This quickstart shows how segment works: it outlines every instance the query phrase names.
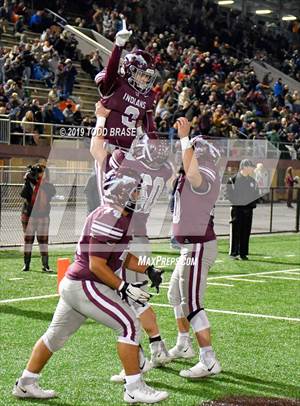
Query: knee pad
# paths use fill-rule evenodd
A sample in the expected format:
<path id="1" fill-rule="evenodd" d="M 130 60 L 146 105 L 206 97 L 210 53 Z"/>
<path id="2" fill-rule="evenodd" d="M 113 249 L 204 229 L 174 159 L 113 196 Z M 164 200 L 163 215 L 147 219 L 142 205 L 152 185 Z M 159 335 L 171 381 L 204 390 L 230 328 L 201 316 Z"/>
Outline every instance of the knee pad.
<path id="1" fill-rule="evenodd" d="M 190 323 L 194 332 L 196 333 L 203 330 L 208 329 L 210 326 L 206 313 L 204 309 L 202 309 L 196 313 L 190 320 Z"/>
<path id="2" fill-rule="evenodd" d="M 181 298 L 179 286 L 179 281 L 176 279 L 172 279 L 172 276 L 171 278 L 169 288 L 167 294 L 168 300 L 170 304 L 174 307 L 180 306 L 181 302 Z"/>

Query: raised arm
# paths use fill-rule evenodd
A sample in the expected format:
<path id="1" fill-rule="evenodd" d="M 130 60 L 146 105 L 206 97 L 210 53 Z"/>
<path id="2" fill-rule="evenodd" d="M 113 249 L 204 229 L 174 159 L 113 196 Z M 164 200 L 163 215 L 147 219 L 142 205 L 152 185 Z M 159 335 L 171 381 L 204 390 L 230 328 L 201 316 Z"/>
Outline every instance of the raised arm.
<path id="1" fill-rule="evenodd" d="M 178 131 L 178 135 L 180 139 L 182 151 L 182 157 L 184 170 L 187 178 L 193 188 L 199 188 L 202 184 L 203 178 L 199 170 L 198 163 L 193 150 L 192 144 L 189 138 L 190 126 L 189 122 L 186 118 L 182 117 L 176 121 L 174 126 Z"/>
<path id="2" fill-rule="evenodd" d="M 100 89 L 101 95 L 107 95 L 110 93 L 113 86 L 117 78 L 118 74 L 119 65 L 123 49 L 126 43 L 129 39 L 133 31 L 127 31 L 126 22 L 123 18 L 123 25 L 122 29 L 116 35 L 115 45 L 110 56 L 108 63 L 105 69 L 96 75 L 95 80 L 96 84 Z"/>
<path id="3" fill-rule="evenodd" d="M 107 152 L 104 145 L 105 141 L 103 135 L 103 131 L 105 124 L 106 119 L 110 113 L 110 110 L 106 109 L 100 101 L 95 105 L 96 107 L 95 114 L 97 118 L 96 126 L 91 140 L 90 149 L 91 154 L 98 164 L 101 169 L 103 162 L 107 156 Z"/>

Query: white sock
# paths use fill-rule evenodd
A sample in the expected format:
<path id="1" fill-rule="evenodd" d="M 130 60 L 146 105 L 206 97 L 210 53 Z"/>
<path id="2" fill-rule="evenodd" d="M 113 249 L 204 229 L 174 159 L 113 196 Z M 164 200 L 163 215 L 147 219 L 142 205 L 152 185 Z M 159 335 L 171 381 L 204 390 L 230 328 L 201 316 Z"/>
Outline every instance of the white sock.
<path id="1" fill-rule="evenodd" d="M 188 337 L 189 339 L 189 332 L 178 332 L 177 340 L 177 344 L 179 344 L 179 345 L 184 343 L 187 339 Z"/>
<path id="2" fill-rule="evenodd" d="M 214 353 L 212 347 L 213 346 L 209 346 L 205 347 L 201 347 L 200 350 L 200 359 L 204 360 L 208 355 L 209 358 L 213 358 L 214 357 Z"/>
<path id="3" fill-rule="evenodd" d="M 126 376 L 128 375 L 125 375 L 126 387 L 129 385 L 138 381 L 141 379 L 141 375 L 140 373 L 138 374 L 132 375 Z"/>
<path id="4" fill-rule="evenodd" d="M 38 379 L 40 375 L 35 373 L 33 373 L 25 369 L 24 370 L 22 374 L 21 378 L 31 378 Z"/>

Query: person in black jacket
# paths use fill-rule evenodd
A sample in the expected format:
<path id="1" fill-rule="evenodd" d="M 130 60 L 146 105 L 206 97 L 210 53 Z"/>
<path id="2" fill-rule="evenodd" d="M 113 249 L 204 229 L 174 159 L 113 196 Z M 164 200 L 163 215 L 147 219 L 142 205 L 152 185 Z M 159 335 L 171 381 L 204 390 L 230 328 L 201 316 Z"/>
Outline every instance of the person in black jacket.
<path id="1" fill-rule="evenodd" d="M 51 207 L 50 206 L 50 201 L 56 193 L 56 190 L 53 184 L 49 182 L 49 170 L 43 165 L 37 164 L 33 166 L 29 166 L 27 171 L 24 177 L 25 181 L 24 185 L 20 194 L 24 199 L 21 216 L 22 225 L 24 234 L 24 265 L 21 271 L 29 271 L 30 267 L 32 248 L 36 234 L 42 260 L 42 271 L 47 272 L 52 272 L 49 266 L 48 251 L 49 216 Z"/>
<path id="2" fill-rule="evenodd" d="M 251 231 L 253 214 L 253 210 L 256 206 L 257 199 L 259 198 L 259 193 L 258 186 L 253 176 L 255 166 L 249 159 L 245 159 L 240 162 L 239 172 L 228 180 L 227 185 L 227 197 L 231 203 L 230 239 L 230 244 L 229 255 L 234 259 L 248 260 L 249 246 L 249 242 Z"/>

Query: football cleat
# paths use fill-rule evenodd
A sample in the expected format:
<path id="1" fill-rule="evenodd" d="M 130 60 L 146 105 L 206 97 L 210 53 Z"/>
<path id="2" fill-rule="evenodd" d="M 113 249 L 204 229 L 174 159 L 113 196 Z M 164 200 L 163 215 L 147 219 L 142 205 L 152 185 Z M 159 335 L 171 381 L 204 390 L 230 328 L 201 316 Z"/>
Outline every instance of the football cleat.
<path id="1" fill-rule="evenodd" d="M 211 360 L 211 364 L 208 366 L 201 361 L 200 361 L 195 365 L 189 369 L 187 370 L 181 370 L 179 374 L 182 377 L 192 379 L 197 379 L 207 377 L 213 375 L 219 374 L 221 372 L 221 368 L 220 364 L 217 359 L 213 359 L 215 360 Z"/>
<path id="2" fill-rule="evenodd" d="M 151 361 L 150 361 L 153 368 L 164 366 L 168 363 L 172 361 L 172 358 L 167 350 L 163 341 L 156 341 L 150 344 L 151 357 Z"/>
<path id="3" fill-rule="evenodd" d="M 185 359 L 192 358 L 195 356 L 195 352 L 192 346 L 191 338 L 189 337 L 185 337 L 187 338 L 180 343 L 177 343 L 174 347 L 169 350 L 169 353 L 172 358 L 172 359 L 185 358 Z"/>
<path id="4" fill-rule="evenodd" d="M 158 391 L 147 385 L 145 383 L 142 379 L 138 381 L 133 383 L 125 386 L 124 399 L 125 402 L 133 404 L 134 403 L 146 403 L 151 404 L 159 402 L 167 398 L 169 394 L 165 391 Z"/>
<path id="5" fill-rule="evenodd" d="M 15 397 L 22 398 L 27 398 L 48 399 L 57 397 L 57 395 L 55 391 L 51 390 L 45 390 L 41 388 L 38 384 L 37 380 L 32 378 L 20 378 L 16 382 L 13 389 L 12 393 Z"/>
<path id="6" fill-rule="evenodd" d="M 111 376 L 110 381 L 116 383 L 124 383 L 125 379 L 125 372 L 123 368 L 122 370 L 119 374 Z M 141 369 L 141 373 L 145 374 L 147 372 L 152 368 L 152 366 L 150 362 L 146 357 L 142 368 Z"/>
<path id="7" fill-rule="evenodd" d="M 43 266 L 42 268 L 42 272 L 49 273 L 53 273 L 53 271 L 48 265 L 47 267 Z"/>

